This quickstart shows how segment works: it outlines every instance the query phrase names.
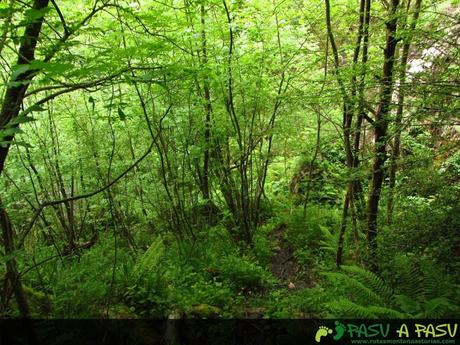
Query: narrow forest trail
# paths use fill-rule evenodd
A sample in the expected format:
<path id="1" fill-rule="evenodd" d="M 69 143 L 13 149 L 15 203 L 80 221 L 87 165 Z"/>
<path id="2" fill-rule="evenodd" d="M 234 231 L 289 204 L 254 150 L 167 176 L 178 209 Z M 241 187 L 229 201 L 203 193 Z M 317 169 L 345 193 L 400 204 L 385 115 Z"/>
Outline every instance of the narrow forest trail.
<path id="1" fill-rule="evenodd" d="M 290 242 L 287 237 L 288 226 L 284 223 L 277 226 L 268 236 L 270 241 L 275 246 L 269 264 L 269 269 L 273 276 L 279 280 L 280 284 L 279 288 L 283 290 L 286 288 L 289 293 L 293 293 L 300 290 L 314 287 L 315 285 L 311 270 L 307 267 L 302 267 L 295 258 L 295 247 Z M 244 306 L 240 311 L 240 316 L 247 319 L 263 319 L 267 312 L 267 308 L 256 304 L 255 306 L 249 304 Z M 296 316 L 299 317 L 305 317 L 304 313 Z"/>
<path id="2" fill-rule="evenodd" d="M 313 287 L 315 284 L 311 274 L 308 270 L 308 268 L 302 268 L 298 263 L 294 255 L 294 246 L 287 240 L 286 236 L 287 226 L 284 224 L 280 224 L 269 236 L 271 241 L 275 242 L 275 250 L 270 263 L 270 270 L 275 277 L 286 284 L 290 291 Z"/>

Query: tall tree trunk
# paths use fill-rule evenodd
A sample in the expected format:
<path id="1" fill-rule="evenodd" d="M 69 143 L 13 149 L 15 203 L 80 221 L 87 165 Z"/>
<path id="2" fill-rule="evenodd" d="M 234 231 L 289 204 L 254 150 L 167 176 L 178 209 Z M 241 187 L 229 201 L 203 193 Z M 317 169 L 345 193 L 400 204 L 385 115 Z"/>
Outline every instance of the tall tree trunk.
<path id="1" fill-rule="evenodd" d="M 350 207 L 350 200 L 352 192 L 350 189 L 347 189 L 346 195 L 344 200 L 344 204 L 342 210 L 342 219 L 340 228 L 339 233 L 338 245 L 336 255 L 336 264 L 339 269 L 342 264 L 343 251 L 344 243 L 344 237 L 347 224 L 349 205 Z"/>
<path id="2" fill-rule="evenodd" d="M 5 254 L 10 257 L 6 265 L 7 275 L 14 290 L 16 300 L 21 316 L 25 318 L 29 317 L 29 310 L 27 302 L 22 286 L 20 276 L 18 273 L 16 259 L 12 255 L 14 252 L 14 233 L 7 212 L 0 201 L 0 219 L 2 230 L 3 242 Z M 27 89 L 36 72 L 29 69 L 15 77 L 11 77 L 12 85 L 6 89 L 0 112 L 0 130 L 3 130 L 10 125 L 11 120 L 18 116 Z M 18 54 L 17 65 L 21 65 L 30 64 L 35 58 L 35 50 L 41 30 L 44 17 L 40 16 L 26 26 L 19 50 Z M 3 139 L 6 143 L 0 146 L 0 177 L 4 169 L 5 163 L 14 134 L 12 134 Z M 35 0 L 32 8 L 38 12 L 47 7 L 49 0 Z"/>
<path id="3" fill-rule="evenodd" d="M 358 114 L 354 129 L 353 148 L 353 166 L 355 170 L 359 168 L 360 162 L 359 157 L 361 141 L 362 124 L 364 119 L 365 111 L 365 105 L 364 92 L 368 58 L 369 38 L 370 13 L 371 9 L 371 0 L 365 0 L 363 30 L 362 37 L 363 35 L 361 66 L 361 74 L 359 79 L 358 94 Z M 356 207 L 356 211 L 357 216 L 360 220 L 364 220 L 364 200 L 361 183 L 359 179 L 354 179 L 353 184 L 353 194 L 351 199 Z"/>
<path id="4" fill-rule="evenodd" d="M 205 106 L 204 104 L 205 112 L 205 128 L 204 132 L 205 148 L 203 156 L 203 166 L 201 186 L 203 197 L 206 201 L 208 205 L 211 196 L 210 192 L 209 177 L 210 149 L 211 129 L 210 130 L 211 122 L 211 118 L 212 108 L 211 103 L 209 81 L 207 76 L 205 76 L 203 86 L 204 96 Z M 205 9 L 204 4 L 201 4 L 201 21 L 202 29 L 201 33 L 202 41 L 202 48 L 201 46 L 202 54 L 202 65 L 206 68 L 208 62 L 207 51 L 207 44 L 205 26 L 206 28 L 206 13 Z"/>
<path id="5" fill-rule="evenodd" d="M 24 324 L 23 324 L 25 333 L 28 340 L 28 344 L 35 345 L 36 343 L 36 336 L 34 328 L 30 321 L 30 311 L 28 301 L 22 285 L 21 278 L 14 255 L 15 246 L 14 243 L 14 232 L 6 210 L 1 199 L 0 200 L 0 225 L 2 233 L 5 256 L 9 258 L 6 262 L 6 279 L 5 291 L 2 290 L 3 304 L 2 308 L 6 307 L 7 302 L 8 303 L 10 291 L 6 287 L 10 287 L 14 293 L 20 316 L 23 320 Z"/>
<path id="6" fill-rule="evenodd" d="M 12 119 L 18 115 L 28 87 L 36 72 L 30 69 L 9 80 L 13 83 L 6 90 L 0 113 L 0 130 L 6 128 Z M 30 64 L 35 58 L 35 50 L 40 33 L 44 17 L 41 16 L 27 25 L 22 39 L 22 43 L 19 49 L 18 56 L 17 65 L 21 65 Z M 0 147 L 0 175 L 3 170 L 10 146 L 11 141 L 15 138 L 13 134 L 4 138 L 5 144 Z M 34 0 L 33 9 L 38 11 L 47 7 L 49 0 Z"/>
<path id="7" fill-rule="evenodd" d="M 356 69 L 361 49 L 361 44 L 364 32 L 364 25 L 366 18 L 366 0 L 360 0 L 359 22 L 352 62 L 353 66 L 353 73 L 351 77 L 351 91 L 349 97 L 347 93 L 339 72 L 339 55 L 332 30 L 330 10 L 330 1 L 326 0 L 326 22 L 328 35 L 331 45 L 334 58 L 334 63 L 337 80 L 341 89 L 343 101 L 343 130 L 344 146 L 346 158 L 346 163 L 349 174 L 353 173 L 354 161 L 355 163 L 352 139 L 352 127 L 356 101 L 357 85 Z M 353 204 L 352 199 L 356 194 L 354 190 L 358 183 L 350 177 L 350 181 L 347 184 L 347 192 L 343 204 L 341 225 L 339 232 L 339 240 L 336 259 L 337 266 L 341 266 L 342 258 L 344 238 L 344 234 L 346 229 L 349 207 Z"/>
<path id="8" fill-rule="evenodd" d="M 402 51 L 398 92 L 398 102 L 394 125 L 396 131 L 394 140 L 389 172 L 389 186 L 387 210 L 387 220 L 390 225 L 392 221 L 394 203 L 394 189 L 396 180 L 397 164 L 400 154 L 401 132 L 402 119 L 404 107 L 405 89 L 407 66 L 410 48 L 413 32 L 415 30 L 420 12 L 422 0 L 416 0 L 413 17 L 409 29 L 409 34 L 404 42 Z"/>
<path id="9" fill-rule="evenodd" d="M 7 272 L 7 280 L 8 280 L 16 299 L 20 315 L 24 318 L 28 318 L 30 314 L 28 302 L 22 286 L 20 276 L 17 268 L 17 264 L 14 255 L 14 234 L 12 226 L 6 210 L 4 207 L 2 200 L 0 200 L 0 223 L 2 230 L 3 241 L 5 256 L 9 258 L 6 262 Z M 6 299 L 4 301 L 6 304 Z"/>
<path id="10" fill-rule="evenodd" d="M 377 250 L 378 212 L 381 190 L 384 177 L 384 166 L 386 159 L 387 130 L 389 122 L 390 106 L 393 90 L 393 70 L 395 58 L 395 54 L 398 41 L 396 37 L 397 21 L 397 11 L 400 0 L 392 0 L 389 14 L 389 18 L 386 24 L 387 34 L 384 55 L 383 73 L 381 81 L 380 98 L 378 108 L 375 115 L 374 132 L 374 144 L 373 155 L 372 178 L 369 193 L 367 216 L 367 234 L 369 267 L 374 270 L 378 270 L 376 259 Z"/>
<path id="11" fill-rule="evenodd" d="M 309 200 L 309 198 L 311 190 L 311 183 L 313 175 L 313 169 L 316 162 L 317 157 L 319 153 L 321 144 L 321 115 L 318 109 L 317 116 L 317 126 L 316 137 L 315 150 L 312 158 L 309 165 L 309 171 L 307 184 L 306 189 L 304 202 L 303 207 L 303 216 L 305 219 L 307 212 L 307 208 Z"/>
<path id="12" fill-rule="evenodd" d="M 352 100 L 348 95 L 340 73 L 339 55 L 332 28 L 330 6 L 330 0 L 325 0 L 325 9 L 327 33 L 331 46 L 334 64 L 334 69 L 337 80 L 343 99 L 343 135 L 347 169 L 350 171 L 352 163 L 350 140 L 350 131 L 352 120 Z M 349 184 L 347 184 L 347 190 L 343 205 L 341 225 L 339 231 L 339 238 L 336 259 L 337 266 L 340 266 L 342 260 L 343 246 L 343 242 L 348 214 L 349 202 Z"/>

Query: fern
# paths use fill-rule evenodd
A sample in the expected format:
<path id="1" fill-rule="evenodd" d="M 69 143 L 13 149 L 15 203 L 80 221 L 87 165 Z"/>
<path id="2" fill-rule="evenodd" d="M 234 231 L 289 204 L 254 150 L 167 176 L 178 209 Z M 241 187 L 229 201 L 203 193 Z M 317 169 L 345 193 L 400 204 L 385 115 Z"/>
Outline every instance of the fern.
<path id="1" fill-rule="evenodd" d="M 374 273 L 356 266 L 342 266 L 343 271 L 339 272 L 330 272 L 322 273 L 330 280 L 339 281 L 345 289 L 347 296 L 335 301 L 328 303 L 328 306 L 336 316 L 343 317 L 372 318 L 403 318 L 408 316 L 404 312 L 394 308 L 395 301 L 393 289 Z"/>
<path id="2" fill-rule="evenodd" d="M 146 251 L 139 259 L 134 266 L 132 274 L 135 279 L 139 280 L 143 277 L 148 273 L 156 272 L 158 268 L 161 259 L 162 259 L 164 252 L 164 245 L 161 238 L 156 238 Z"/>
<path id="3" fill-rule="evenodd" d="M 417 300 L 425 297 L 425 290 L 423 286 L 423 273 L 420 268 L 414 262 L 410 261 L 406 258 L 399 258 L 395 260 L 395 264 L 394 271 L 398 272 L 394 283 L 398 290 L 401 294 L 409 297 L 414 300 Z"/>
<path id="4" fill-rule="evenodd" d="M 339 272 L 327 272 L 322 274 L 332 280 L 336 280 L 345 286 L 354 299 L 361 302 L 364 301 L 368 301 L 380 304 L 384 303 L 379 295 L 374 291 L 358 280 L 354 278 Z"/>
<path id="5" fill-rule="evenodd" d="M 341 317 L 348 317 L 368 319 L 385 318 L 405 318 L 406 314 L 393 309 L 380 306 L 364 306 L 343 298 L 329 303 L 328 306 L 334 311 Z"/>
<path id="6" fill-rule="evenodd" d="M 320 241 L 321 249 L 329 252 L 335 254 L 336 252 L 336 246 L 337 240 L 336 236 L 334 236 L 328 228 L 322 225 L 318 225 L 322 235 L 322 240 Z"/>
<path id="7" fill-rule="evenodd" d="M 414 315 L 419 312 L 420 308 L 421 310 L 420 304 L 419 302 L 410 297 L 406 295 L 395 295 L 395 301 L 396 303 L 401 309 L 402 310 L 410 315 Z"/>
<path id="8" fill-rule="evenodd" d="M 439 318 L 454 315 L 459 308 L 448 296 L 447 288 L 454 290 L 454 286 L 444 282 L 444 292 L 440 292 L 439 284 L 440 280 L 439 271 L 432 265 L 424 266 L 412 263 L 399 271 L 397 277 L 394 281 L 398 283 L 398 292 L 405 292 L 396 294 L 391 286 L 374 273 L 357 266 L 342 266 L 342 272 L 322 272 L 330 281 L 344 288 L 345 293 L 337 300 L 327 303 L 328 307 L 339 317 L 378 318 Z"/>
<path id="9" fill-rule="evenodd" d="M 342 298 L 331 302 L 327 304 L 330 309 L 336 314 L 342 318 L 358 318 L 369 319 L 377 317 L 371 313 L 368 307 L 363 306 L 353 302 L 346 298 Z"/>
<path id="10" fill-rule="evenodd" d="M 393 318 L 400 319 L 407 318 L 407 314 L 406 314 L 395 309 L 378 306 L 371 306 L 367 308 L 379 318 Z"/>
<path id="11" fill-rule="evenodd" d="M 456 297 L 454 292 L 459 288 L 448 279 L 448 275 L 433 262 L 425 258 L 423 259 L 402 255 L 395 258 L 393 264 L 398 273 L 394 282 L 400 294 L 397 301 L 400 308 L 410 313 L 412 316 L 421 318 L 430 317 L 437 318 L 451 315 L 455 315 L 455 311 L 460 308 L 455 303 Z"/>
<path id="12" fill-rule="evenodd" d="M 341 267 L 344 271 L 352 274 L 354 278 L 363 284 L 363 285 L 367 286 L 378 295 L 380 300 L 388 301 L 392 300 L 394 296 L 394 292 L 392 288 L 387 284 L 377 275 L 372 272 L 356 266 L 345 266 L 345 265 Z"/>

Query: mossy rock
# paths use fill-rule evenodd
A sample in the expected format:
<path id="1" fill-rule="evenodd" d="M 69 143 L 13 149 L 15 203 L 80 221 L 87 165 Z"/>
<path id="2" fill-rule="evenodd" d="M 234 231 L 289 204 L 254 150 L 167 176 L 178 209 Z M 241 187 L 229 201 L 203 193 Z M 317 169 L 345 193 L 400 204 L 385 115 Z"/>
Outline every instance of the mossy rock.
<path id="1" fill-rule="evenodd" d="M 51 314 L 52 310 L 52 302 L 50 296 L 40 291 L 38 291 L 28 286 L 23 285 L 23 290 L 29 303 L 29 305 L 32 316 L 47 316 Z"/>
<path id="2" fill-rule="evenodd" d="M 134 313 L 129 307 L 121 304 L 117 304 L 112 306 L 111 306 L 108 311 L 108 318 L 111 319 L 137 319 L 140 317 Z"/>
<path id="3" fill-rule="evenodd" d="M 237 316 L 241 318 L 250 319 L 262 319 L 266 313 L 266 308 L 262 307 L 243 307 L 245 308 L 240 308 L 237 312 Z"/>
<path id="4" fill-rule="evenodd" d="M 189 313 L 191 317 L 202 318 L 220 318 L 223 312 L 220 308 L 210 305 L 206 304 L 198 304 L 193 306 Z"/>

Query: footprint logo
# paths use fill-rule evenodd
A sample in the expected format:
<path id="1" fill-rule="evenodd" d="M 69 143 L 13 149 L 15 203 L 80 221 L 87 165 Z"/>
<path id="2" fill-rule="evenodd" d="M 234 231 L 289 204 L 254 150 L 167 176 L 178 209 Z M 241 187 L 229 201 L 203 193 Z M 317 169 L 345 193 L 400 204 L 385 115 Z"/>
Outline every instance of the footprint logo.
<path id="1" fill-rule="evenodd" d="M 345 329 L 345 325 L 344 325 L 338 321 L 335 321 L 335 330 L 336 334 L 334 335 L 333 339 L 337 341 L 341 339 L 345 333 L 346 327 Z"/>
<path id="2" fill-rule="evenodd" d="M 333 331 L 327 327 L 325 326 L 319 326 L 319 328 L 316 333 L 315 338 L 316 342 L 320 342 L 322 337 L 325 336 L 329 335 L 327 334 L 332 334 Z"/>

